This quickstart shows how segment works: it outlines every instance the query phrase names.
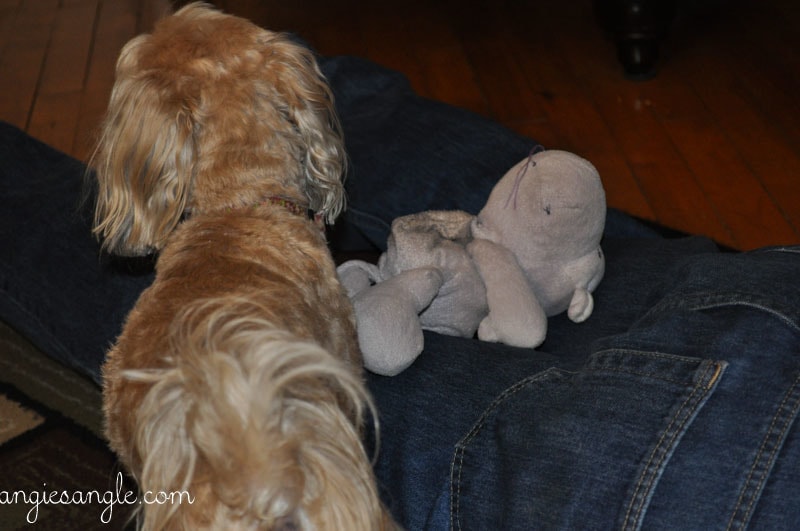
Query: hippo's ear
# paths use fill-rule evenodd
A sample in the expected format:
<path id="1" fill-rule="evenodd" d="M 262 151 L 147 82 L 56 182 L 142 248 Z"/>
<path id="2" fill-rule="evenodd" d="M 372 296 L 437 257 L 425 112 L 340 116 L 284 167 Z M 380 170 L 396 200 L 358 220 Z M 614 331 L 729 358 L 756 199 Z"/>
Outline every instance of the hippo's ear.
<path id="1" fill-rule="evenodd" d="M 427 211 L 396 218 L 392 223 L 391 232 L 387 242 L 387 250 L 381 257 L 379 264 L 383 278 L 387 278 L 406 270 L 433 263 L 430 255 L 446 241 L 451 241 L 464 246 L 469 241 L 471 232 L 470 225 L 475 216 L 462 211 Z"/>

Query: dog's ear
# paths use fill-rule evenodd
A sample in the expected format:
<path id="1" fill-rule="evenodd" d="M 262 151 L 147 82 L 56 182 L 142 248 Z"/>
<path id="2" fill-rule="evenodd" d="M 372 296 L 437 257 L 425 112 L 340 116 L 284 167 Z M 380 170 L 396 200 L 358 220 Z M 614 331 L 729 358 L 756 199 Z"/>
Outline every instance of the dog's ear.
<path id="1" fill-rule="evenodd" d="M 143 255 L 162 248 L 167 237 L 178 224 L 186 207 L 193 174 L 196 147 L 191 99 L 175 93 L 177 85 L 174 80 L 164 79 L 171 73 L 157 70 L 141 71 L 138 66 L 140 50 L 150 37 L 144 34 L 129 42 L 123 50 L 118 61 L 116 79 L 96 150 L 91 161 L 96 173 L 98 187 L 93 230 L 107 251 L 128 255 Z"/>
<path id="2" fill-rule="evenodd" d="M 329 224 L 343 211 L 345 201 L 344 188 L 342 181 L 346 170 L 346 158 L 342 130 L 335 108 L 333 95 L 311 51 L 290 41 L 272 44 L 280 52 L 283 60 L 288 66 L 285 84 L 288 93 L 282 95 L 286 100 L 290 120 L 295 124 L 305 146 L 304 167 L 306 191 L 312 210 L 323 214 Z"/>

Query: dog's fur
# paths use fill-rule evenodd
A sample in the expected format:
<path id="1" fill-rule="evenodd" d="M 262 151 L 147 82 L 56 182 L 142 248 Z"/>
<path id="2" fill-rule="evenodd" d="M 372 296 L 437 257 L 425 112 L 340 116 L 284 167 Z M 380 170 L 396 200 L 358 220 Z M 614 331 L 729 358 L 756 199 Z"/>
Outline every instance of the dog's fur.
<path id="1" fill-rule="evenodd" d="M 152 33 L 132 39 L 121 52 L 109 107 L 93 162 L 97 178 L 95 232 L 108 251 L 128 256 L 159 252 L 154 284 L 140 296 L 103 368 L 106 436 L 144 493 L 187 491 L 195 502 L 144 505 L 140 523 L 147 529 L 377 529 L 394 525 L 379 502 L 371 466 L 361 443 L 363 418 L 375 412 L 364 385 L 352 309 L 340 285 L 321 228 L 297 210 L 312 209 L 332 222 L 343 206 L 344 146 L 330 91 L 311 53 L 282 35 L 263 30 L 245 20 L 193 3 L 159 22 Z"/>

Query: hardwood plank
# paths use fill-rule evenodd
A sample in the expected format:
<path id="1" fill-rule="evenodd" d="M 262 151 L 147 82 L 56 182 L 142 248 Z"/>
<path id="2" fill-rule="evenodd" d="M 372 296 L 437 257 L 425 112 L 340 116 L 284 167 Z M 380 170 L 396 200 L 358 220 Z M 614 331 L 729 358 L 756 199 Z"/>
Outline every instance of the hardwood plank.
<path id="1" fill-rule="evenodd" d="M 516 130 L 529 131 L 541 143 L 549 147 L 561 144 L 558 134 L 549 122 L 549 117 L 542 104 L 544 96 L 531 84 L 521 63 L 519 51 L 527 37 L 515 33 L 516 26 L 509 23 L 509 19 L 519 15 L 508 2 L 484 2 L 468 10 L 454 0 L 447 3 L 450 10 L 453 25 L 474 71 L 477 82 L 487 102 L 488 116 Z"/>
<path id="2" fill-rule="evenodd" d="M 0 57 L 2 57 L 9 39 L 9 37 L 12 31 L 12 27 L 15 21 L 18 7 L 15 2 L 15 5 L 5 5 L 0 8 Z"/>
<path id="3" fill-rule="evenodd" d="M 800 91 L 800 68 L 797 61 L 800 38 L 797 29 L 800 25 L 800 17 L 797 13 L 797 4 L 793 7 L 794 16 L 788 15 L 789 11 L 775 13 L 771 18 L 765 18 L 762 12 L 769 3 L 762 8 L 746 14 L 737 12 L 737 22 L 731 24 L 731 36 L 714 43 L 715 49 L 724 51 L 724 66 L 737 73 L 740 81 L 754 97 L 751 105 L 768 118 L 769 122 L 778 128 L 796 150 L 800 151 L 800 102 L 796 96 Z"/>
<path id="4" fill-rule="evenodd" d="M 740 249 L 750 249 L 764 245 L 796 243 L 797 238 L 793 230 L 758 180 L 746 166 L 734 147 L 729 144 L 724 134 L 718 127 L 691 120 L 669 120 L 664 124 L 684 157 L 691 166 L 705 192 L 718 208 L 720 215 L 734 234 L 733 245 Z"/>
<path id="5" fill-rule="evenodd" d="M 40 93 L 47 94 L 56 94 L 60 92 L 73 92 L 82 90 L 85 78 L 91 42 L 91 32 L 86 30 L 93 27 L 97 9 L 97 0 L 73 0 L 70 4 L 62 7 L 57 11 L 47 51 L 47 56 L 42 73 L 39 89 Z"/>
<path id="6" fill-rule="evenodd" d="M 364 50 L 361 40 L 357 6 L 358 2 L 350 0 L 344 0 L 334 3 L 323 0 L 296 0 L 292 2 L 261 2 L 250 0 L 243 1 L 221 1 L 214 3 L 226 12 L 247 18 L 267 30 L 293 33 L 307 42 L 320 53 L 327 55 L 363 55 Z"/>
<path id="7" fill-rule="evenodd" d="M 410 24 L 414 29 L 414 34 L 407 44 L 411 47 L 425 77 L 426 94 L 435 99 L 484 115 L 488 115 L 488 105 L 477 83 L 474 71 L 466 56 L 460 40 L 448 23 L 449 15 L 442 5 L 422 2 L 416 11 L 409 13 Z"/>
<path id="8" fill-rule="evenodd" d="M 599 172 L 604 185 L 608 205 L 645 219 L 656 220 L 655 212 L 644 194 L 627 161 L 622 155 L 610 130 L 591 102 L 581 97 L 556 97 L 546 103 L 546 109 L 551 116 L 550 121 L 565 141 L 564 146 L 555 146 L 573 152 L 587 159 L 594 164 Z"/>
<path id="9" fill-rule="evenodd" d="M 723 44 L 739 37 L 735 27 L 717 29 L 717 35 L 696 41 L 691 48 L 673 56 L 670 68 L 663 71 L 656 87 L 666 104 L 658 108 L 664 124 L 706 193 L 735 237 L 731 244 L 735 247 L 745 249 L 766 245 L 800 242 L 797 229 L 790 222 L 797 204 L 798 190 L 795 166 L 798 162 L 790 141 L 763 106 L 763 94 L 753 94 L 744 79 L 750 77 L 750 72 L 742 68 L 740 51 L 736 47 Z M 664 87 L 683 87 L 666 94 Z M 769 189 L 781 190 L 781 199 Z M 761 146 L 770 148 L 761 153 Z M 793 111 L 785 109 L 790 117 Z"/>
<path id="10" fill-rule="evenodd" d="M 499 10 L 499 4 L 492 4 L 498 6 L 484 13 L 487 26 L 484 31 L 475 28 L 472 17 L 459 28 L 460 37 L 464 44 L 464 49 L 474 69 L 478 84 L 486 98 L 490 116 L 508 125 L 521 120 L 530 121 L 545 121 L 547 117 L 541 104 L 540 99 L 527 81 L 508 40 L 499 26 L 503 26 L 502 20 L 507 15 Z"/>
<path id="11" fill-rule="evenodd" d="M 529 20 L 538 18 L 533 10 L 535 6 L 524 4 L 511 4 L 508 8 L 509 28 L 505 37 L 508 49 L 522 67 L 528 82 L 539 96 L 542 103 L 558 97 L 583 97 L 583 93 L 576 80 L 568 70 L 568 64 L 560 52 L 554 45 L 546 26 L 551 24 L 559 27 L 567 22 L 558 11 L 551 14 L 552 18 L 537 31 L 531 31 Z"/>
<path id="12" fill-rule="evenodd" d="M 173 7 L 169 0 L 142 0 L 142 5 L 137 26 L 138 32 L 141 33 L 151 31 L 156 21 L 165 16 L 173 11 Z"/>
<path id="13" fill-rule="evenodd" d="M 795 93 L 800 81 L 800 71 L 797 67 L 800 63 L 800 34 L 797 29 L 800 25 L 800 11 L 796 2 L 763 2 L 758 10 L 744 10 L 738 5 L 731 15 L 734 20 L 732 27 L 736 40 L 731 35 L 724 39 L 740 43 L 737 48 L 743 44 L 752 51 L 758 50 L 768 52 L 761 55 L 759 63 L 768 64 L 774 76 L 779 76 L 789 82 L 783 88 L 789 93 Z"/>
<path id="14" fill-rule="evenodd" d="M 324 54 L 355 53 L 404 73 L 419 94 L 461 106 L 490 117 L 550 148 L 569 149 L 593 161 L 602 175 L 610 206 L 688 232 L 705 234 L 739 249 L 800 241 L 800 104 L 800 69 L 796 68 L 800 55 L 800 10 L 795 0 L 768 0 L 730 3 L 707 18 L 702 3 L 685 3 L 664 50 L 660 75 L 647 83 L 633 83 L 622 78 L 614 47 L 594 23 L 591 0 L 486 1 L 467 5 L 453 0 L 389 0 L 385 2 L 306 0 L 217 0 L 215 4 L 268 28 L 297 32 Z M 116 59 L 121 46 L 136 33 L 147 30 L 167 0 L 0 0 L 0 118 L 84 160 L 110 92 Z M 93 20 L 88 5 L 97 5 Z"/>
<path id="15" fill-rule="evenodd" d="M 738 37 L 732 47 L 715 43 L 714 51 L 725 54 L 725 68 L 711 80 L 720 85 L 724 82 L 732 88 L 708 102 L 718 120 L 789 222 L 800 236 L 800 187 L 797 182 L 800 171 L 800 103 L 796 95 L 800 92 L 800 35 L 800 10 L 797 3 L 779 0 L 767 3 L 749 16 L 737 10 L 736 23 L 732 32 Z M 728 105 L 737 112 L 725 112 L 724 105 Z M 747 62 L 743 65 L 739 56 L 746 56 Z M 763 70 L 748 67 L 754 63 Z M 707 97 L 699 89 L 700 96 Z"/>
<path id="16" fill-rule="evenodd" d="M 92 29 L 97 8 L 97 0 L 72 0 L 57 11 L 36 98 L 31 114 L 27 130 L 32 135 L 60 150 L 72 155 L 79 114 L 80 104 L 88 60 L 91 38 L 91 31 L 76 31 L 76 28 Z"/>
<path id="17" fill-rule="evenodd" d="M 524 119 L 511 121 L 506 123 L 509 128 L 516 132 L 534 140 L 543 146 L 547 149 L 563 146 L 565 142 L 560 135 L 556 128 L 546 120 L 528 120 Z"/>
<path id="18" fill-rule="evenodd" d="M 454 8 L 453 25 L 470 64 L 474 70 L 476 81 L 486 101 L 487 109 L 486 115 L 515 131 L 536 141 L 547 148 L 563 145 L 564 141 L 550 122 L 549 117 L 541 102 L 542 97 L 531 87 L 515 52 L 516 42 L 508 38 L 508 11 L 505 3 L 493 2 L 482 6 L 478 14 Z"/>
<path id="19" fill-rule="evenodd" d="M 32 136 L 67 154 L 72 154 L 75 141 L 75 137 L 79 116 L 82 91 L 78 91 L 41 94 L 37 97 L 35 107 L 27 131 Z"/>
<path id="20" fill-rule="evenodd" d="M 9 27 L 5 48 L 0 59 L 0 79 L 8 79 L 14 81 L 5 85 L 0 93 L 0 118 L 23 129 L 27 126 L 48 44 L 57 6 L 57 0 L 42 0 L 33 2 L 26 2 L 12 14 L 13 20 Z"/>
<path id="21" fill-rule="evenodd" d="M 652 207 L 648 202 L 604 120 L 572 74 L 569 64 L 560 50 L 555 46 L 556 39 L 543 24 L 540 31 L 532 33 L 527 22 L 539 16 L 534 12 L 523 11 L 529 8 L 514 5 L 510 11 L 509 19 L 513 22 L 512 32 L 508 37 L 513 40 L 510 48 L 534 93 L 538 94 L 539 102 L 548 117 L 548 121 L 556 131 L 556 137 L 563 143 L 549 147 L 568 150 L 586 158 L 594 164 L 600 173 L 605 188 L 608 205 L 645 219 L 655 220 L 656 216 Z M 556 17 L 558 22 L 551 25 L 561 28 L 568 20 Z"/>
<path id="22" fill-rule="evenodd" d="M 358 19 L 354 14 L 349 2 L 345 2 L 342 7 L 338 3 L 332 2 L 319 7 L 313 11 L 314 15 L 305 15 L 313 21 L 313 30 L 309 32 L 309 37 L 313 38 L 314 45 L 322 53 L 326 55 L 363 55 L 364 49 L 361 37 L 361 30 Z"/>
<path id="23" fill-rule="evenodd" d="M 741 158 L 745 166 L 754 174 L 781 214 L 792 225 L 796 237 L 795 241 L 800 241 L 800 187 L 798 181 L 800 174 L 800 146 L 791 144 L 770 117 L 762 114 L 757 103 L 758 98 L 747 90 L 736 72 L 720 68 L 714 76 L 705 75 L 698 61 L 693 60 L 688 75 L 696 92 L 713 115 L 713 119 Z"/>
<path id="24" fill-rule="evenodd" d="M 596 28 L 588 27 L 589 21 L 579 21 L 578 31 L 566 38 L 553 35 L 570 64 L 570 68 L 585 89 L 585 94 L 595 105 L 628 163 L 639 186 L 654 211 L 656 221 L 666 226 L 692 234 L 704 234 L 726 244 L 732 243 L 732 234 L 723 222 L 694 175 L 681 156 L 653 110 L 661 103 L 660 93 L 651 91 L 652 83 L 632 83 L 621 78 L 616 72 L 617 66 L 602 60 L 596 46 Z"/>
<path id="25" fill-rule="evenodd" d="M 138 33 L 137 27 L 139 8 L 139 0 L 116 0 L 112 2 L 103 2 L 95 26 L 85 88 L 81 99 L 77 133 L 72 152 L 75 157 L 81 160 L 87 160 L 102 116 L 104 114 L 113 84 L 116 61 L 121 49 L 127 41 Z"/>
<path id="26" fill-rule="evenodd" d="M 421 64 L 417 59 L 415 51 L 409 43 L 413 38 L 414 30 L 405 17 L 395 17 L 396 13 L 395 7 L 391 4 L 383 2 L 375 2 L 368 5 L 359 13 L 365 49 L 365 57 L 388 68 L 401 72 L 407 77 L 413 89 L 419 94 L 426 97 L 432 97 L 426 83 L 426 75 Z"/>

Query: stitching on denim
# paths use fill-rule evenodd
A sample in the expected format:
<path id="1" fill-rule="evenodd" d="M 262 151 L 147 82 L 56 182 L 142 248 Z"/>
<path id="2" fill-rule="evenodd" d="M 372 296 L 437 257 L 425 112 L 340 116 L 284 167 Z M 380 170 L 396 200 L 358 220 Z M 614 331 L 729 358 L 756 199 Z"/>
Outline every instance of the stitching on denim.
<path id="1" fill-rule="evenodd" d="M 678 385 L 684 385 L 688 382 L 681 380 L 671 378 L 667 378 L 656 373 L 631 370 L 626 370 L 619 368 L 591 368 L 581 372 L 593 373 L 600 372 L 606 372 L 617 373 L 649 378 Z"/>
<path id="2" fill-rule="evenodd" d="M 683 412 L 693 400 L 700 388 L 699 383 L 705 380 L 709 370 L 709 365 L 701 378 L 681 405 L 658 441 L 650 455 L 643 474 L 637 483 L 622 528 L 629 528 L 628 522 L 635 504 L 639 504 L 634 516 L 633 528 L 639 529 L 645 504 L 645 499 L 653 487 L 656 477 L 654 471 L 659 469 L 667 455 L 664 449 L 668 444 L 672 443 L 687 421 L 690 415 L 683 416 Z M 678 420 L 679 424 L 673 432 L 673 426 Z M 658 460 L 654 467 L 654 458 Z M 670 439 L 667 443 L 668 434 Z"/>
<path id="3" fill-rule="evenodd" d="M 600 357 L 600 355 L 611 354 L 617 354 L 619 353 L 651 358 L 671 360 L 699 364 L 699 362 L 704 361 L 701 358 L 671 354 L 657 351 L 647 351 L 642 349 L 609 347 L 598 351 L 589 358 Z"/>
<path id="4" fill-rule="evenodd" d="M 784 396 L 773 417 L 755 458 L 749 470 L 748 475 L 738 497 L 726 529 L 743 528 L 747 526 L 752 515 L 754 507 L 758 500 L 777 457 L 778 452 L 782 447 L 789 429 L 794 422 L 800 409 L 800 376 L 798 376 Z M 776 433 L 776 426 L 777 422 L 783 422 L 782 427 L 778 428 L 780 433 Z M 757 473 L 759 477 L 754 482 L 753 478 Z M 794 401 L 794 405 L 788 405 L 790 401 Z M 768 451 L 769 455 L 763 456 Z M 746 503 L 745 498 L 750 498 Z M 743 508 L 744 503 L 748 504 Z M 785 415 L 781 414 L 786 411 Z"/>
<path id="5" fill-rule="evenodd" d="M 687 385 L 687 381 L 683 379 L 668 378 L 657 372 L 650 372 L 640 371 L 633 369 L 615 367 L 591 366 L 581 370 L 581 372 L 608 372 L 621 373 L 650 378 L 679 385 Z M 596 354 L 613 353 L 621 353 L 650 358 L 661 359 L 672 361 L 679 361 L 685 363 L 694 363 L 699 366 L 702 359 L 656 352 L 650 352 L 632 349 L 619 349 L 609 348 L 597 352 Z M 715 376 L 710 379 L 709 387 L 713 385 Z M 721 369 L 720 362 L 715 362 L 720 368 L 717 372 Z"/>
<path id="6" fill-rule="evenodd" d="M 460 506 L 461 482 L 464 458 L 467 447 L 480 431 L 488 418 L 500 405 L 518 392 L 532 383 L 544 379 L 554 373 L 565 373 L 553 367 L 542 372 L 524 379 L 505 390 L 496 398 L 491 403 L 465 437 L 457 443 L 451 466 L 450 499 L 450 529 L 461 529 L 460 516 Z M 457 478 L 453 478 L 457 467 L 458 471 Z M 454 491 L 454 483 L 457 487 Z"/>
<path id="7" fill-rule="evenodd" d="M 795 330 L 800 332 L 800 324 L 796 323 L 794 319 L 770 307 L 755 302 L 741 301 L 736 301 L 732 302 L 728 302 L 712 303 L 694 308 L 698 310 L 710 309 L 729 306 L 745 306 L 761 310 L 777 318 Z"/>
<path id="8" fill-rule="evenodd" d="M 681 385 L 687 385 L 688 382 L 660 377 L 657 374 L 619 368 L 593 367 L 589 366 L 576 371 L 571 371 L 555 368 L 550 368 L 520 381 L 505 390 L 492 401 L 463 439 L 456 444 L 451 466 L 450 497 L 450 529 L 461 529 L 460 512 L 461 483 L 465 454 L 468 446 L 483 428 L 488 419 L 500 405 L 531 384 L 548 378 L 553 374 L 574 376 L 583 373 L 613 372 L 638 376 L 644 376 Z M 693 386 L 692 391 L 676 413 L 651 454 L 648 466 L 670 428 L 699 389 L 705 389 L 706 393 L 712 388 L 717 379 L 722 367 L 721 362 L 710 362 L 702 376 Z M 631 349 L 604 349 L 591 356 L 595 358 L 604 355 L 620 353 L 686 362 L 696 361 L 698 359 L 655 352 L 644 352 Z M 684 426 L 692 414 L 688 414 L 682 420 L 680 426 Z M 634 496 L 625 519 L 626 523 L 635 499 Z M 644 477 L 640 477 L 636 492 L 638 492 Z M 716 369 L 710 379 L 708 375 L 712 367 Z M 683 430 L 678 429 L 673 436 L 672 440 Z M 637 515 L 637 519 L 643 508 L 643 503 Z M 666 459 L 666 453 L 661 459 Z"/>
<path id="9" fill-rule="evenodd" d="M 645 501 L 656 482 L 657 472 L 663 465 L 669 454 L 668 449 L 673 446 L 691 417 L 691 412 L 684 414 L 685 410 L 696 410 L 704 395 L 710 392 L 711 387 L 706 381 L 713 366 L 716 370 L 711 377 L 716 379 L 719 369 L 717 361 L 708 364 L 703 375 L 694 386 L 691 393 L 687 397 L 669 423 L 651 452 L 644 469 L 636 485 L 622 525 L 622 529 L 640 529 L 643 513 L 645 509 Z M 633 522 L 629 522 L 633 512 Z M 701 397 L 695 398 L 699 392 Z M 672 427 L 677 423 L 676 430 Z"/>
<path id="10" fill-rule="evenodd" d="M 637 482 L 622 525 L 622 529 L 633 528 L 638 528 L 638 523 L 631 526 L 628 523 L 631 517 L 631 513 L 635 505 L 638 503 L 639 507 L 636 511 L 635 519 L 638 522 L 641 514 L 644 496 L 639 494 L 645 481 L 647 478 L 647 490 L 651 487 L 653 481 L 652 464 L 660 450 L 677 419 L 681 418 L 681 413 L 692 398 L 696 393 L 699 387 L 695 386 L 692 391 L 682 404 L 676 413 L 671 419 L 669 424 L 662 433 L 661 436 L 651 452 L 645 465 L 645 469 Z M 637 502 L 642 499 L 641 503 Z"/>
<path id="11" fill-rule="evenodd" d="M 751 252 L 755 254 L 761 254 L 773 252 L 778 252 L 778 253 L 782 252 L 789 253 L 800 254 L 800 246 L 793 246 L 791 247 L 772 247 L 760 249 Z"/>
<path id="12" fill-rule="evenodd" d="M 739 524 L 742 528 L 747 525 L 758 496 L 762 489 L 778 451 L 782 446 L 782 442 L 800 407 L 800 401 L 795 396 L 795 403 L 784 422 L 777 441 L 773 444 L 766 462 L 762 462 L 762 457 L 773 433 L 775 425 L 779 418 L 781 413 L 797 387 L 798 379 L 796 379 L 785 395 L 771 421 L 766 434 L 747 476 L 728 524 L 727 529 L 732 529 L 747 492 L 751 490 L 750 500 Z M 755 486 L 751 489 L 751 480 L 756 472 L 756 468 L 762 468 L 759 472 L 760 476 Z"/>
<path id="13" fill-rule="evenodd" d="M 655 379 L 680 385 L 686 385 L 686 381 L 672 378 L 668 378 L 657 372 L 649 372 L 623 367 L 608 367 L 595 365 L 584 368 L 579 372 L 607 372 L 627 374 Z M 624 353 L 644 357 L 658 359 L 663 359 L 673 361 L 679 361 L 685 363 L 697 362 L 699 359 L 652 352 L 647 352 L 630 349 L 611 349 L 600 350 L 597 354 L 612 353 Z"/>
<path id="14" fill-rule="evenodd" d="M 677 309 L 696 311 L 731 306 L 744 306 L 754 308 L 765 312 L 775 317 L 795 330 L 800 332 L 800 325 L 794 317 L 774 308 L 762 299 L 750 293 L 738 292 L 730 292 L 722 294 L 707 292 L 695 293 L 674 298 L 669 297 L 656 304 L 639 320 L 644 323 L 659 314 Z"/>

